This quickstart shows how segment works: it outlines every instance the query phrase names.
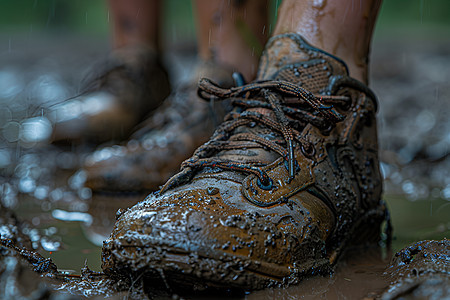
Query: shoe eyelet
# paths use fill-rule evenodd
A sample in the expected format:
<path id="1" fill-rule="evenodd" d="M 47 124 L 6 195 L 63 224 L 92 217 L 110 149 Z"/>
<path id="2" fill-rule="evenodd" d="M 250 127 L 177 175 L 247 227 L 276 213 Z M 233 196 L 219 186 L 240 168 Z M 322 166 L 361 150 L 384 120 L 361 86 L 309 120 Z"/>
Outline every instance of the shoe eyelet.
<path id="1" fill-rule="evenodd" d="M 314 156 L 316 152 L 315 148 L 314 147 L 311 143 L 306 143 L 307 146 L 305 148 L 305 143 L 302 143 L 301 146 L 301 150 L 305 157 L 312 159 Z"/>
<path id="2" fill-rule="evenodd" d="M 327 124 L 329 125 L 320 129 L 321 133 L 326 136 L 329 136 L 331 131 L 334 129 L 334 125 L 332 124 Z"/>
<path id="3" fill-rule="evenodd" d="M 350 92 L 346 92 L 341 95 L 338 96 L 342 96 L 350 98 L 349 99 L 349 100 L 345 102 L 341 105 L 340 106 L 341 109 L 345 111 L 349 111 L 351 109 L 353 100 L 352 94 Z"/>
<path id="4" fill-rule="evenodd" d="M 271 190 L 273 187 L 273 183 L 272 179 L 269 178 L 269 181 L 267 185 L 265 185 L 261 182 L 259 178 L 258 177 L 257 182 L 258 187 L 264 190 Z"/>

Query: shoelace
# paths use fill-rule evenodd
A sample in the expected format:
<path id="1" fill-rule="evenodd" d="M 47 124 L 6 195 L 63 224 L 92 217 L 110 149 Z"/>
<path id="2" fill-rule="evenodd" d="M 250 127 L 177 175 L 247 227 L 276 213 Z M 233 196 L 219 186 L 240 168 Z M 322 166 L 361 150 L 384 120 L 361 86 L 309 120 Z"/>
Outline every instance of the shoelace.
<path id="1" fill-rule="evenodd" d="M 284 158 L 288 169 L 290 179 L 294 178 L 297 167 L 294 154 L 295 142 L 299 144 L 304 155 L 311 157 L 314 153 L 314 147 L 302 138 L 300 131 L 308 122 L 323 130 L 329 130 L 345 118 L 334 109 L 334 105 L 346 107 L 350 99 L 346 96 L 316 96 L 305 89 L 289 82 L 271 80 L 254 82 L 243 86 L 226 89 L 220 87 L 208 79 L 202 78 L 199 83 L 198 94 L 202 99 L 209 101 L 219 101 L 231 98 L 233 105 L 236 109 L 231 112 L 209 141 L 195 151 L 193 156 L 182 164 L 182 172 L 170 180 L 165 186 L 162 191 L 166 189 L 187 177 L 191 177 L 190 171 L 207 167 L 225 169 L 254 174 L 258 179 L 258 185 L 264 189 L 272 189 L 272 181 L 264 170 L 260 167 L 265 164 L 258 162 L 244 164 L 212 157 L 214 153 L 224 150 L 231 150 L 249 148 L 257 146 L 270 149 Z M 240 133 L 234 132 L 237 128 L 245 125 L 252 127 L 258 125 L 269 130 L 281 133 L 283 139 L 274 139 L 270 140 L 250 132 Z M 260 108 L 270 110 L 275 115 L 275 120 L 265 114 L 252 110 Z"/>

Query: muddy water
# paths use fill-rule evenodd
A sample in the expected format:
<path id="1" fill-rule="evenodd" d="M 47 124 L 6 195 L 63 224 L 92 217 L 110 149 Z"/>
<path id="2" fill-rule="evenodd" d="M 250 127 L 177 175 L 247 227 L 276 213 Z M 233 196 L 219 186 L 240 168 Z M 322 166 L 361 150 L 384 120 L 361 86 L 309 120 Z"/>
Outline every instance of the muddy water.
<path id="1" fill-rule="evenodd" d="M 59 242 L 62 246 L 55 251 L 40 250 L 42 256 L 52 258 L 60 270 L 64 270 L 70 274 L 79 274 L 86 261 L 91 270 L 100 271 L 101 240 L 106 238 L 111 229 L 117 208 L 127 203 L 131 205 L 139 197 L 131 198 L 114 198 L 106 196 L 94 197 L 95 201 L 87 211 L 94 217 L 95 221 L 89 222 L 82 220 L 66 221 L 58 219 L 54 211 L 64 211 L 64 207 L 60 206 L 52 211 L 42 211 L 41 207 L 31 197 L 24 197 L 20 200 L 21 205 L 16 209 L 17 214 L 30 222 L 36 222 L 35 216 L 39 216 L 40 222 L 36 227 L 42 235 L 47 236 L 49 240 Z M 353 248 L 346 252 L 336 267 L 333 276 L 321 276 L 305 279 L 300 284 L 286 288 L 268 289 L 251 293 L 245 296 L 246 299 L 358 299 L 379 294 L 389 285 L 390 280 L 382 274 L 392 258 L 392 253 L 388 248 Z M 412 242 L 424 239 L 441 239 L 449 235 L 450 223 L 450 206 L 446 200 L 423 200 L 412 202 L 401 196 L 392 196 L 385 196 L 392 213 L 392 221 L 395 228 L 392 249 L 393 253 L 408 245 Z"/>
<path id="2" fill-rule="evenodd" d="M 24 42 L 24 48 L 34 51 L 17 51 L 17 43 L 13 43 L 14 51 L 0 56 L 2 83 L 11 82 L 0 90 L 0 190 L 2 204 L 10 207 L 35 228 L 32 235 L 45 237 L 40 252 L 44 257 L 51 257 L 60 269 L 78 275 L 86 260 L 91 270 L 100 271 L 100 243 L 110 232 L 116 209 L 121 206 L 128 206 L 144 197 L 126 198 L 97 197 L 90 200 L 89 191 L 82 189 L 72 175 L 78 167 L 83 155 L 93 149 L 75 147 L 63 150 L 53 147 L 42 149 L 36 142 L 20 138 L 25 136 L 19 134 L 21 120 L 36 110 L 30 104 L 42 103 L 52 97 L 54 101 L 74 94 L 82 71 L 98 53 L 91 48 L 81 51 L 78 58 L 69 61 L 66 54 L 76 47 L 76 41 L 70 44 L 60 40 L 53 47 L 55 55 L 50 58 L 43 54 L 49 46 L 37 49 L 32 42 Z M 426 239 L 441 239 L 449 236 L 450 226 L 450 160 L 448 154 L 448 139 L 449 125 L 448 110 L 450 91 L 448 86 L 450 47 L 443 44 L 431 51 L 423 46 L 390 43 L 388 48 L 374 44 L 373 75 L 372 85 L 379 97 L 381 104 L 380 118 L 383 122 L 380 132 L 382 148 L 382 163 L 387 193 L 385 197 L 391 210 L 394 228 L 393 253 L 414 241 Z M 337 266 L 334 276 L 310 278 L 295 286 L 284 289 L 270 289 L 252 293 L 245 297 L 249 299 L 299 298 L 310 299 L 357 299 L 379 292 L 387 285 L 387 281 L 381 276 L 390 256 L 371 249 L 357 249 L 347 254 Z M 407 48 L 408 52 L 392 51 Z M 398 107 L 404 108 L 399 114 Z"/>
<path id="3" fill-rule="evenodd" d="M 361 299 L 367 296 L 379 295 L 389 283 L 388 279 L 382 276 L 388 259 L 383 259 L 383 252 L 379 249 L 367 248 L 365 249 L 353 249 L 348 251 L 338 264 L 333 275 L 324 277 L 315 277 L 306 279 L 297 285 L 281 289 L 271 289 L 255 292 L 249 295 L 246 299 L 346 299 Z"/>

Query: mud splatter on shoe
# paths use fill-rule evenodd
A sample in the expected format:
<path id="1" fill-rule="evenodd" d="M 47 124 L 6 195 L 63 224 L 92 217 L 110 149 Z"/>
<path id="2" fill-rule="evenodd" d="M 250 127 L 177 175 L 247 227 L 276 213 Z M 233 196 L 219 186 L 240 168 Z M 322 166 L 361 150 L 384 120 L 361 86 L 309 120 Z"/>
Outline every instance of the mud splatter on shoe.
<path id="1" fill-rule="evenodd" d="M 294 283 L 306 275 L 328 272 L 343 250 L 351 243 L 375 242 L 379 239 L 380 225 L 385 218 L 386 209 L 381 199 L 382 183 L 379 170 L 377 137 L 375 116 L 377 105 L 374 94 L 363 84 L 349 77 L 345 64 L 339 59 L 309 45 L 297 34 L 285 34 L 271 38 L 260 63 L 258 80 L 242 87 L 225 89 L 205 79 L 199 83 L 199 94 L 206 99 L 232 99 L 235 107 L 208 142 L 199 148 L 192 157 L 183 163 L 181 171 L 167 182 L 159 193 L 149 196 L 143 201 L 119 214 L 111 237 L 104 242 L 102 269 L 109 274 L 125 280 L 141 277 L 146 286 L 156 286 L 162 282 L 173 290 L 195 290 L 213 288 L 261 289 L 270 286 Z"/>
<path id="2" fill-rule="evenodd" d="M 103 192 L 109 192 L 127 194 L 147 194 L 156 190 L 178 171 L 181 162 L 193 154 L 196 148 L 205 143 L 214 131 L 216 125 L 220 123 L 230 108 L 229 103 L 208 103 L 198 98 L 197 91 L 198 79 L 204 76 L 211 77 L 225 86 L 233 86 L 232 72 L 211 62 L 199 62 L 197 70 L 193 74 L 192 79 L 178 88 L 167 100 L 140 125 L 137 130 L 125 144 L 100 148 L 88 157 L 84 166 L 87 178 L 85 183 L 94 193 Z"/>

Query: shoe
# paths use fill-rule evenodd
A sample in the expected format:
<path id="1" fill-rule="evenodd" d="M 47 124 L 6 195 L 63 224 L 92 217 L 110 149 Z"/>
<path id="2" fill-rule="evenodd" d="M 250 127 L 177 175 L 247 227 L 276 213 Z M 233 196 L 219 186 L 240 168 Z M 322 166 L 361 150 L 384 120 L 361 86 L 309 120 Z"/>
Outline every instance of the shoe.
<path id="1" fill-rule="evenodd" d="M 148 119 L 143 122 L 127 142 L 121 145 L 100 148 L 87 158 L 84 167 L 86 178 L 85 186 L 90 188 L 94 194 L 110 192 L 134 195 L 141 194 L 145 195 L 156 190 L 178 171 L 181 162 L 193 154 L 196 148 L 208 140 L 218 123 L 222 121 L 230 106 L 222 102 L 217 104 L 204 102 L 197 96 L 197 84 L 200 76 L 211 76 L 225 86 L 233 86 L 232 72 L 211 62 L 200 62 L 189 83 L 183 84 L 166 100 L 164 104 L 150 115 Z"/>
<path id="2" fill-rule="evenodd" d="M 349 77 L 347 67 L 342 60 L 310 45 L 297 34 L 284 34 L 273 37 L 268 43 L 260 64 L 257 80 L 247 85 L 235 88 L 223 88 L 204 78 L 199 84 L 199 96 L 209 100 L 233 99 L 234 110 L 228 115 L 209 141 L 196 150 L 193 156 L 182 164 L 181 171 L 170 179 L 159 192 L 151 195 L 131 208 L 119 212 L 110 238 L 104 242 L 102 253 L 102 268 L 108 275 L 127 281 L 141 279 L 146 288 L 163 283 L 175 292 L 217 289 L 252 290 L 295 283 L 306 275 L 328 273 L 342 251 L 352 243 L 378 242 L 380 235 L 380 225 L 386 217 L 386 208 L 381 200 L 382 182 L 379 170 L 376 117 L 377 102 L 374 94 L 364 84 Z"/>
<path id="3" fill-rule="evenodd" d="M 155 51 L 148 48 L 136 46 L 132 47 L 126 47 L 116 50 L 104 61 L 95 65 L 82 84 L 83 87 L 79 96 L 64 101 L 50 107 L 47 113 L 47 117 L 53 125 L 52 142 L 64 141 L 88 141 L 96 144 L 114 139 L 121 140 L 129 136 L 131 130 L 151 111 L 158 107 L 170 92 L 170 88 L 168 75 L 159 60 Z"/>

